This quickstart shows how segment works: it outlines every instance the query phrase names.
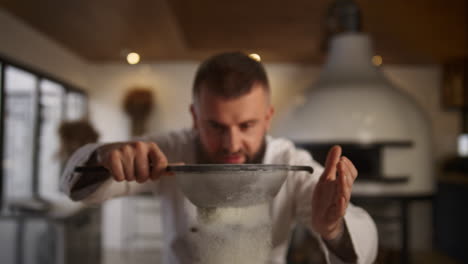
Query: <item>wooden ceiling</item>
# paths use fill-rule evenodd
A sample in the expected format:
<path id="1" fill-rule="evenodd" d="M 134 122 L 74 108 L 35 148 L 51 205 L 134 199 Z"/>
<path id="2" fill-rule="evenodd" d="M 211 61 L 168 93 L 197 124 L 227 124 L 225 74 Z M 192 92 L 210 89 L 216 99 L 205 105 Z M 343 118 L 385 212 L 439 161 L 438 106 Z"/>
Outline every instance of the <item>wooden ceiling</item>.
<path id="1" fill-rule="evenodd" d="M 146 62 L 202 59 L 218 51 L 235 50 L 259 53 L 264 61 L 271 62 L 322 63 L 325 53 L 320 45 L 324 38 L 324 17 L 331 0 L 238 0 L 234 1 L 204 0 L 84 0 L 77 1 L 56 0 L 0 0 L 0 7 L 85 59 L 94 62 L 124 61 L 124 52 L 129 51 L 137 51 Z M 468 56 L 468 1 L 464 0 L 356 0 L 362 10 L 363 28 L 374 40 L 376 54 L 382 55 L 385 63 L 403 64 L 440 63 L 456 58 Z"/>

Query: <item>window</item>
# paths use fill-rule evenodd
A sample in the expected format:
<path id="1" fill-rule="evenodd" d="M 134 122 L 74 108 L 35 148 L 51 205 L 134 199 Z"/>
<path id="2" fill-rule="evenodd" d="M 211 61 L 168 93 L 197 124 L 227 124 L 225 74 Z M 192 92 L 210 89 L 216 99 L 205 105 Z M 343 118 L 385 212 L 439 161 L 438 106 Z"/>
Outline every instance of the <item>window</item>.
<path id="1" fill-rule="evenodd" d="M 31 200 L 38 198 L 48 200 L 63 199 L 63 195 L 59 191 L 59 179 L 62 165 L 58 155 L 60 147 L 60 140 L 58 134 L 58 128 L 63 120 L 75 120 L 85 117 L 87 104 L 86 94 L 71 86 L 46 75 L 0 58 L 0 108 L 1 112 L 0 155 L 2 162 L 2 167 L 0 177 L 0 210 L 16 201 Z"/>
<path id="2" fill-rule="evenodd" d="M 32 74 L 14 67 L 5 65 L 4 98 L 5 105 L 4 112 L 4 140 L 3 161 L 4 191 L 4 197 L 9 200 L 32 198 L 33 194 L 33 174 L 34 158 L 35 136 L 37 108 L 37 78 Z"/>
<path id="3" fill-rule="evenodd" d="M 39 154 L 39 171 L 38 180 L 40 196 L 44 198 L 53 198 L 60 195 L 58 186 L 61 168 L 61 163 L 58 156 L 58 153 L 60 149 L 60 141 L 58 131 L 61 122 L 64 118 L 64 109 L 65 87 L 57 83 L 44 79 L 40 83 L 40 113 Z"/>
<path id="4" fill-rule="evenodd" d="M 84 94 L 73 91 L 71 91 L 67 93 L 66 98 L 66 103 L 67 107 L 65 112 L 66 114 L 65 120 L 75 120 L 83 118 L 86 116 L 86 111 L 87 107 L 86 102 L 86 98 Z"/>

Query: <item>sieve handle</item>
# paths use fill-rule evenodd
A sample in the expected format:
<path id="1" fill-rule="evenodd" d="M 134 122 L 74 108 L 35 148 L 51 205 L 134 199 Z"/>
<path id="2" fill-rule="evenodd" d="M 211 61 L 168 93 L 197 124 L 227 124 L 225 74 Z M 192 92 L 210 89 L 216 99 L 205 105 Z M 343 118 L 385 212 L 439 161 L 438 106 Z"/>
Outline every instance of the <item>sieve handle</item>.
<path id="1" fill-rule="evenodd" d="M 109 171 L 108 169 L 102 166 L 79 166 L 75 168 L 74 172 L 81 173 L 108 173 Z M 166 171 L 170 171 L 171 169 L 169 165 L 166 169 Z M 152 169 L 152 165 L 150 165 L 150 169 Z"/>

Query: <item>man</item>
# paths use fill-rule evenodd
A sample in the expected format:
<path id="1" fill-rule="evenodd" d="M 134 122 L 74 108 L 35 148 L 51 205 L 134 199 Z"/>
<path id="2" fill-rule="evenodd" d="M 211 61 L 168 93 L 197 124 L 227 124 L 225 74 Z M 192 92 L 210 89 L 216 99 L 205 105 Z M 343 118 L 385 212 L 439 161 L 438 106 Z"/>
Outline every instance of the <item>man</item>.
<path id="1" fill-rule="evenodd" d="M 193 120 L 193 129 L 174 133 L 141 141 L 100 145 L 93 144 L 84 146 L 71 157 L 65 169 L 62 179 L 62 188 L 72 199 L 92 203 L 99 203 L 112 197 L 152 191 L 161 197 L 165 245 L 164 263 L 191 263 L 190 256 L 185 251 L 188 238 L 196 225 L 196 208 L 178 191 L 174 177 L 164 172 L 169 163 L 182 162 L 187 164 L 200 163 L 257 163 L 303 165 L 313 166 L 315 171 L 311 176 L 303 172 L 287 178 L 271 206 L 273 224 L 272 235 L 272 250 L 269 263 L 284 263 L 291 229 L 294 223 L 303 223 L 318 238 L 321 249 L 328 262 L 372 263 L 376 257 L 377 237 L 375 225 L 367 213 L 361 209 L 349 204 L 352 186 L 358 173 L 351 161 L 341 155 L 341 147 L 335 146 L 329 151 L 324 170 L 306 151 L 295 148 L 292 142 L 285 139 L 273 138 L 267 135 L 274 110 L 270 103 L 270 90 L 266 74 L 262 65 L 241 52 L 218 54 L 202 63 L 197 72 L 193 86 L 193 102 L 190 109 Z M 103 165 L 110 173 L 102 175 L 73 173 L 74 167 L 84 165 Z"/>

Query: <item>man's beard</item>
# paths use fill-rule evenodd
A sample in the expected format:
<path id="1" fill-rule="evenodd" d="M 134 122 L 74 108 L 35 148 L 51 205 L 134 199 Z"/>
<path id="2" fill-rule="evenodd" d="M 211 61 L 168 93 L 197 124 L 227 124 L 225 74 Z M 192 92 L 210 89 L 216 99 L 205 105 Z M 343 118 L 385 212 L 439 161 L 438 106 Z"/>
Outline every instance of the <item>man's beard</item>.
<path id="1" fill-rule="evenodd" d="M 224 150 L 220 153 L 217 153 L 217 155 L 224 156 L 228 155 L 237 156 L 241 155 L 245 157 L 245 161 L 244 164 L 260 164 L 263 162 L 263 158 L 265 154 L 266 148 L 266 137 L 264 136 L 262 140 L 262 144 L 259 150 L 253 155 L 248 155 L 243 149 L 235 153 L 227 152 L 229 151 Z M 196 158 L 198 164 L 207 164 L 220 163 L 215 160 L 211 159 L 204 149 L 199 136 L 197 136 L 196 141 L 196 151 L 197 153 Z"/>

